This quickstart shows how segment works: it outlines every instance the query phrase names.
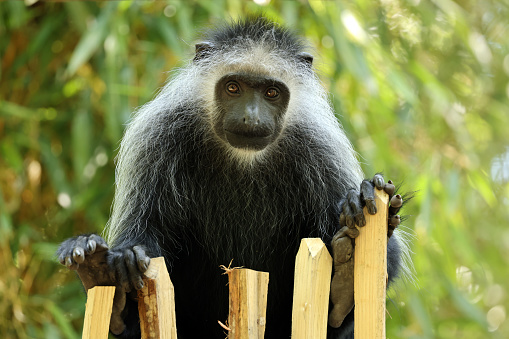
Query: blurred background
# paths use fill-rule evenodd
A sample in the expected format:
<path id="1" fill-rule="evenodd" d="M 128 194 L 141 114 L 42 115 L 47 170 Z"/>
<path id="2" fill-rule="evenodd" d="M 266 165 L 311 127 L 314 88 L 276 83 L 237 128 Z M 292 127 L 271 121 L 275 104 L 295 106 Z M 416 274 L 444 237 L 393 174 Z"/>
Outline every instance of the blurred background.
<path id="1" fill-rule="evenodd" d="M 316 67 L 350 139 L 359 153 L 367 178 L 379 171 L 403 185 L 403 191 L 419 191 L 404 212 L 410 215 L 403 226 L 414 235 L 412 248 L 416 279 L 398 284 L 388 304 L 387 338 L 509 338 L 509 326 L 509 88 L 509 1 L 486 0 L 440 1 L 407 0 L 351 1 L 172 1 L 48 2 L 30 0 L 0 2 L 0 338 L 80 338 L 86 300 L 78 278 L 56 262 L 54 253 L 60 240 L 81 233 L 101 231 L 108 218 L 114 190 L 114 160 L 124 128 L 133 110 L 151 99 L 169 76 L 168 71 L 185 63 L 192 55 L 200 31 L 223 20 L 261 11 L 271 18 L 298 31 L 309 40 Z"/>

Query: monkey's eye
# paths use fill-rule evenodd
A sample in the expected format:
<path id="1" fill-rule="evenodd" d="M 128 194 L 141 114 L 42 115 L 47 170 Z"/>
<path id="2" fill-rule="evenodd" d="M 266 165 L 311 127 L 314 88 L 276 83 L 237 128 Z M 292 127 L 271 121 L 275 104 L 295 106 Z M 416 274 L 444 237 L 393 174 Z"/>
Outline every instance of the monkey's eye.
<path id="1" fill-rule="evenodd" d="M 265 96 L 271 99 L 274 99 L 278 97 L 279 96 L 279 92 L 278 89 L 272 87 L 268 89 L 267 89 L 265 93 Z"/>
<path id="2" fill-rule="evenodd" d="M 229 82 L 226 84 L 226 88 L 227 92 L 228 92 L 232 94 L 239 94 L 240 92 L 240 87 L 237 83 L 233 82 Z"/>

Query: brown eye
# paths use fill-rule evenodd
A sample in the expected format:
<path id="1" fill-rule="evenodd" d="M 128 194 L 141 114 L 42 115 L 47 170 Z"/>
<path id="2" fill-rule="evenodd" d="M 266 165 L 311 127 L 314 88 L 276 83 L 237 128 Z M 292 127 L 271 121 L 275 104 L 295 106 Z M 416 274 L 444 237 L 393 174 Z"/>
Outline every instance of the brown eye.
<path id="1" fill-rule="evenodd" d="M 240 89 L 239 85 L 233 82 L 231 82 L 226 85 L 226 89 L 229 93 L 236 94 L 240 93 Z"/>
<path id="2" fill-rule="evenodd" d="M 265 96 L 272 99 L 279 97 L 279 91 L 277 89 L 273 88 L 270 88 L 266 91 Z"/>

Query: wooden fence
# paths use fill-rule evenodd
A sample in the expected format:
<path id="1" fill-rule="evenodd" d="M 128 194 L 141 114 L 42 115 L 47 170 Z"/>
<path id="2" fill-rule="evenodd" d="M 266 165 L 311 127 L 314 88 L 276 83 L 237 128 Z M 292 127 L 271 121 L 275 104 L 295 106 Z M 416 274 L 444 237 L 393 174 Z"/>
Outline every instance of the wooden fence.
<path id="1" fill-rule="evenodd" d="M 380 339 L 385 337 L 385 319 L 387 240 L 387 214 L 388 196 L 382 191 L 376 191 L 378 213 L 373 216 L 366 213 L 367 225 L 360 229 L 360 234 L 356 240 L 354 261 L 355 338 Z M 292 322 L 292 339 L 313 339 L 326 338 L 332 263 L 332 259 L 327 249 L 321 240 L 317 238 L 303 238 L 296 258 Z M 241 268 L 228 269 L 230 299 L 229 304 L 230 309 L 227 326 L 223 325 L 228 331 L 228 339 L 253 339 L 264 338 L 266 321 L 265 314 L 269 277 L 268 273 Z M 147 271 L 143 289 L 138 292 L 138 300 L 142 338 L 177 339 L 174 302 L 174 291 L 163 257 L 152 259 Z M 88 291 L 86 311 L 82 338 L 87 339 L 107 338 L 115 288 L 111 286 L 96 286 Z"/>

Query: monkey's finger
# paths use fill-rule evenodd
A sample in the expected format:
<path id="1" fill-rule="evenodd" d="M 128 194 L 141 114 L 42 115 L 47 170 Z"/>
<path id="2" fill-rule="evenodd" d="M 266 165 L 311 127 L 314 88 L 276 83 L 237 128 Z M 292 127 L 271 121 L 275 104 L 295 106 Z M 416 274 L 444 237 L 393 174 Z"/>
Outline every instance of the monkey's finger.
<path id="1" fill-rule="evenodd" d="M 131 291 L 131 285 L 129 279 L 128 270 L 125 264 L 125 253 L 122 254 L 124 255 L 119 256 L 116 260 L 116 265 L 118 280 L 119 283 L 127 294 Z"/>
<path id="2" fill-rule="evenodd" d="M 57 251 L 58 259 L 58 260 L 61 264 L 66 266 L 67 268 L 75 270 L 77 269 L 77 264 L 73 259 L 74 249 L 78 246 L 76 246 L 78 238 L 74 238 L 66 240 L 62 243 Z"/>
<path id="3" fill-rule="evenodd" d="M 353 217 L 353 213 L 348 203 L 345 203 L 343 207 L 343 214 L 345 215 L 345 219 L 347 227 L 351 228 L 355 228 L 355 221 Z"/>
<path id="4" fill-rule="evenodd" d="M 400 194 L 396 194 L 398 195 L 393 196 L 390 201 L 389 214 L 390 215 L 396 215 L 399 211 L 402 206 L 403 202 L 402 198 Z"/>
<path id="5" fill-rule="evenodd" d="M 72 255 L 73 260 L 78 264 L 80 264 L 84 262 L 85 258 L 85 252 L 82 247 L 78 247 L 74 248 Z"/>
<path id="6" fill-rule="evenodd" d="M 341 238 L 349 237 L 350 238 L 356 238 L 359 234 L 359 230 L 356 228 L 348 228 L 347 226 L 343 226 L 333 237 L 332 241 L 331 242 L 332 245 Z"/>
<path id="7" fill-rule="evenodd" d="M 384 186 L 383 188 L 385 192 L 389 195 L 389 199 L 390 197 L 391 199 L 394 194 L 395 190 L 395 186 L 391 180 L 389 180 Z"/>
<path id="8" fill-rule="evenodd" d="M 347 261 L 351 258 L 353 251 L 353 247 L 352 240 L 347 236 L 346 236 L 350 229 L 348 227 L 344 227 L 335 234 L 331 243 L 332 252 L 333 252 L 334 265 L 339 265 Z"/>
<path id="9" fill-rule="evenodd" d="M 136 261 L 138 266 L 138 269 L 143 273 L 147 270 L 150 263 L 150 257 L 147 256 L 142 246 L 133 246 L 133 251 L 136 257 Z"/>
<path id="10" fill-rule="evenodd" d="M 63 243 L 58 250 L 57 255 L 58 256 L 57 258 L 60 264 L 62 265 L 66 265 L 66 258 L 68 255 L 68 251 L 65 243 Z"/>
<path id="11" fill-rule="evenodd" d="M 95 234 L 91 234 L 88 239 L 87 245 L 86 250 L 87 248 L 87 254 L 92 254 L 96 252 L 105 251 L 103 250 L 108 250 L 108 247 L 106 243 L 103 238 Z"/>
<path id="12" fill-rule="evenodd" d="M 378 173 L 376 174 L 375 174 L 372 180 L 372 182 L 374 185 L 378 190 L 382 190 L 385 184 L 384 179 L 382 174 Z"/>
<path id="13" fill-rule="evenodd" d="M 395 229 L 397 228 L 401 221 L 401 219 L 399 215 L 389 216 L 389 219 L 387 235 L 389 239 L 392 235 Z"/>
<path id="14" fill-rule="evenodd" d="M 366 206 L 368 213 L 372 215 L 376 214 L 377 210 L 376 205 L 374 194 L 374 184 L 367 180 L 363 180 L 360 187 L 361 192 L 361 196 Z"/>
<path id="15" fill-rule="evenodd" d="M 331 241 L 331 245 L 334 246 L 335 246 L 335 243 L 341 238 L 345 237 L 346 233 L 346 230 L 349 229 L 345 224 L 340 230 L 335 233 Z"/>
<path id="16" fill-rule="evenodd" d="M 116 283 L 114 284 L 118 287 L 119 285 L 117 277 L 116 270 L 115 261 L 116 253 L 112 251 L 111 250 L 108 254 L 107 252 L 106 258 L 108 269 L 109 280 Z"/>
<path id="17" fill-rule="evenodd" d="M 95 242 L 95 247 L 94 252 L 104 251 L 109 249 L 109 248 L 106 242 L 101 236 L 95 234 L 91 234 L 89 238 L 89 242 Z"/>
<path id="18" fill-rule="evenodd" d="M 97 249 L 97 244 L 95 240 L 90 238 L 87 244 L 87 254 L 91 254 L 95 253 L 96 247 Z"/>
<path id="19" fill-rule="evenodd" d="M 353 239 L 357 237 L 359 234 L 359 230 L 356 228 L 348 228 L 348 231 L 347 229 L 346 233 L 349 237 Z"/>
<path id="20" fill-rule="evenodd" d="M 65 257 L 64 261 L 64 265 L 69 269 L 73 270 L 77 270 L 79 265 L 75 262 L 72 259 L 71 255 L 69 255 Z"/>
<path id="21" fill-rule="evenodd" d="M 79 263 L 83 262 L 85 253 L 84 249 L 87 248 L 87 236 L 85 236 L 81 235 L 81 236 L 76 237 L 74 241 L 71 246 L 72 248 L 72 256 L 74 260 L 78 263 Z"/>
<path id="22" fill-rule="evenodd" d="M 127 269 L 125 263 L 124 257 L 124 253 L 116 252 L 112 253 L 113 265 L 116 277 L 117 285 L 121 288 L 127 293 L 131 291 L 128 275 Z"/>
<path id="23" fill-rule="evenodd" d="M 347 200 L 351 208 L 355 222 L 359 227 L 365 226 L 366 222 L 362 208 L 360 196 L 358 191 L 354 190 L 350 190 L 347 194 Z"/>
<path id="24" fill-rule="evenodd" d="M 389 225 L 390 225 L 395 228 L 396 227 L 400 224 L 401 220 L 400 216 L 398 215 L 394 215 L 389 218 Z"/>
<path id="25" fill-rule="evenodd" d="M 113 334 L 118 335 L 122 333 L 125 329 L 125 325 L 123 320 L 121 314 L 125 307 L 126 301 L 126 293 L 121 289 L 117 288 L 115 291 L 110 322 L 110 330 Z"/>
<path id="26" fill-rule="evenodd" d="M 346 217 L 344 212 L 343 211 L 340 215 L 339 220 L 340 227 L 347 226 L 346 223 Z"/>
<path id="27" fill-rule="evenodd" d="M 132 284 L 136 290 L 139 290 L 143 288 L 144 284 L 142 279 L 141 274 L 138 270 L 135 255 L 133 251 L 131 250 L 125 250 L 124 255 L 125 264 L 127 268 L 129 274 L 129 278 Z"/>

